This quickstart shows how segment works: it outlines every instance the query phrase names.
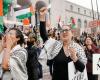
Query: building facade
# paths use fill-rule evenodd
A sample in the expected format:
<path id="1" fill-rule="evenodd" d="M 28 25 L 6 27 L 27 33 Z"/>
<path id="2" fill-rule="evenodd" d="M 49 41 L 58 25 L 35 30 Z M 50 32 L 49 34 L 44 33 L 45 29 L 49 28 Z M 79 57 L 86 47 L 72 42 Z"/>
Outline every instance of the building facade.
<path id="1" fill-rule="evenodd" d="M 92 8 L 91 10 L 89 9 L 76 4 L 68 1 L 66 0 L 42 0 L 45 1 L 48 5 L 52 5 L 51 6 L 48 11 L 49 11 L 50 21 L 51 19 L 51 26 L 53 27 L 57 27 L 58 25 L 58 21 L 60 17 L 61 19 L 61 20 L 64 24 L 68 25 L 70 23 L 70 19 L 73 18 L 74 18 L 76 28 L 74 29 L 76 33 L 74 34 L 79 35 L 83 34 L 82 33 L 82 32 L 86 32 L 88 33 L 100 31 L 99 28 L 99 26 L 94 27 L 90 27 L 90 23 L 94 22 L 93 21 L 93 17 Z M 94 20 L 97 20 L 98 19 L 98 15 L 96 11 L 94 11 Z M 35 24 L 35 17 L 33 16 L 32 15 L 31 22 L 34 26 Z M 37 0 L 31 0 L 31 1 L 33 5 L 34 6 Z"/>
<path id="2" fill-rule="evenodd" d="M 100 31 L 99 26 L 94 27 L 90 27 L 89 23 L 90 25 L 90 21 L 91 23 L 93 21 L 93 17 L 92 10 L 89 9 L 73 3 L 66 0 L 51 0 L 51 5 L 52 5 L 51 9 L 51 13 L 50 16 L 51 14 L 51 19 L 52 25 L 55 25 L 56 27 L 57 21 L 57 17 L 60 16 L 61 16 L 61 20 L 65 23 L 63 24 L 67 24 L 68 25 L 71 18 L 74 18 L 76 27 L 75 31 L 76 33 L 76 35 L 81 35 L 83 31 L 84 32 L 87 32 L 88 33 Z M 98 15 L 96 11 L 94 11 L 94 20 L 97 20 L 98 19 Z"/>
<path id="3" fill-rule="evenodd" d="M 82 32 L 86 32 L 89 33 L 93 32 L 93 33 L 97 31 L 98 30 L 98 26 L 92 27 L 90 26 L 90 22 L 93 21 L 93 15 L 92 10 L 86 8 L 72 3 L 67 1 L 65 1 L 66 6 L 65 11 L 65 12 L 67 16 L 66 15 L 67 20 L 66 18 L 67 21 L 70 17 L 74 17 L 76 24 L 77 28 L 76 26 L 78 34 L 80 34 L 78 33 L 82 34 Z M 98 19 L 97 12 L 94 11 L 94 20 L 97 20 Z M 78 32 L 79 31 L 81 32 Z"/>

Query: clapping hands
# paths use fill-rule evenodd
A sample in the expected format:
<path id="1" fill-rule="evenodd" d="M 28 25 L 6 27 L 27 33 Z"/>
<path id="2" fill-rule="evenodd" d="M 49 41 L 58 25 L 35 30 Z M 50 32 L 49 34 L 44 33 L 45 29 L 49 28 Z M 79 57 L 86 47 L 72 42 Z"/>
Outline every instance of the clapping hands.
<path id="1" fill-rule="evenodd" d="M 68 50 L 70 54 L 70 58 L 75 62 L 78 60 L 77 53 L 75 49 L 73 48 L 69 48 Z"/>

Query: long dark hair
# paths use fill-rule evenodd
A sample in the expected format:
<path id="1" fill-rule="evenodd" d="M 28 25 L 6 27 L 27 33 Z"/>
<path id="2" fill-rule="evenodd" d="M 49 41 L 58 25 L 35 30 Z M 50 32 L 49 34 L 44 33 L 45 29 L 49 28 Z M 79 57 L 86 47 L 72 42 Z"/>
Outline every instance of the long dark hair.
<path id="1" fill-rule="evenodd" d="M 84 39 L 84 44 L 86 47 L 86 43 L 85 43 L 87 38 L 90 38 L 93 43 L 92 45 L 93 45 L 97 46 L 96 41 L 90 36 L 86 36 L 85 41 Z"/>

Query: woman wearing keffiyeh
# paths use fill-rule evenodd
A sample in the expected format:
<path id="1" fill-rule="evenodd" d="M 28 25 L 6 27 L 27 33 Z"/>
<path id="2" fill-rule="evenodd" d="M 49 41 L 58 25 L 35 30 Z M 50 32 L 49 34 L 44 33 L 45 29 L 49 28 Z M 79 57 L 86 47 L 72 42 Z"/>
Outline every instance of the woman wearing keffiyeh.
<path id="1" fill-rule="evenodd" d="M 5 47 L 3 55 L 2 67 L 4 71 L 4 74 L 7 70 L 10 74 L 10 76 L 13 78 L 11 80 L 13 79 L 14 80 L 28 80 L 27 71 L 26 65 L 27 57 L 27 52 L 22 46 L 23 42 L 24 44 L 24 39 L 23 35 L 21 31 L 15 28 L 13 28 L 9 30 L 5 37 L 3 43 L 4 41 L 5 45 L 4 43 Z M 7 78 L 7 80 L 10 80 L 10 79 Z"/>
<path id="2" fill-rule="evenodd" d="M 68 75 L 68 63 L 72 61 L 74 62 L 75 67 L 78 71 L 83 72 L 86 64 L 87 63 L 87 59 L 84 52 L 83 48 L 73 41 L 72 38 L 73 35 L 69 25 L 64 25 L 60 30 L 60 41 L 56 41 L 56 40 L 51 38 L 48 40 L 46 42 L 43 49 L 42 50 L 40 55 L 39 60 L 42 65 L 45 65 L 43 64 L 47 62 L 43 62 L 47 60 L 52 60 L 52 68 L 53 66 L 52 73 L 52 80 L 69 80 L 68 77 L 69 73 Z"/>

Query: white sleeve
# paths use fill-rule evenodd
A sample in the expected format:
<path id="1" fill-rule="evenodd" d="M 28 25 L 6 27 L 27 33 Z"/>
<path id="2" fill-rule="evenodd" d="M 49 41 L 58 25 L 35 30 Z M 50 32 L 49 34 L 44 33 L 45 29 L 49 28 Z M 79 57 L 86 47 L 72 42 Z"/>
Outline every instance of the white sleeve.
<path id="1" fill-rule="evenodd" d="M 52 57 L 50 55 L 53 49 L 53 46 L 56 41 L 56 40 L 50 38 L 45 44 L 42 50 L 41 51 L 40 55 L 39 56 L 39 61 L 42 65 L 46 64 L 48 58 L 49 60 L 49 57 Z"/>

